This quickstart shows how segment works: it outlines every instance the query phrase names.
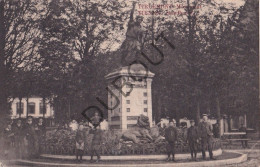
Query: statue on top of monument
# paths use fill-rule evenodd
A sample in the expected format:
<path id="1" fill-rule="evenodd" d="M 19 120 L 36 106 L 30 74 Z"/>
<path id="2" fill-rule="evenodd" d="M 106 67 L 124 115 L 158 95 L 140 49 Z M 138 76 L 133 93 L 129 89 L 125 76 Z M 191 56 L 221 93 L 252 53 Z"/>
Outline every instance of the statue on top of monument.
<path id="1" fill-rule="evenodd" d="M 126 34 L 126 38 L 121 47 L 122 50 L 121 65 L 124 66 L 128 65 L 135 60 L 136 60 L 137 54 L 141 52 L 144 41 L 144 32 L 141 25 L 143 18 L 142 16 L 138 16 L 136 17 L 136 21 L 134 21 L 133 16 L 135 8 L 136 2 L 133 2 L 133 7 L 131 11 L 130 18 Z"/>

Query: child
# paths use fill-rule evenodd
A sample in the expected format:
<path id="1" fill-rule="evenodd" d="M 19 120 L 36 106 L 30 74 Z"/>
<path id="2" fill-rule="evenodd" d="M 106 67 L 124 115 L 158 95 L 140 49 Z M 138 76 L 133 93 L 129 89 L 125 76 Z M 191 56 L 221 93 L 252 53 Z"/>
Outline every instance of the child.
<path id="1" fill-rule="evenodd" d="M 98 112 L 95 112 L 95 113 L 94 117 L 91 118 L 91 122 L 95 129 L 97 126 L 99 126 L 99 125 L 102 120 L 103 119 L 99 116 Z"/>
<path id="2" fill-rule="evenodd" d="M 37 144 L 37 136 L 35 130 L 35 126 L 33 124 L 33 118 L 32 116 L 28 116 L 26 125 L 25 125 L 24 129 L 24 133 L 26 141 L 25 143 L 27 150 L 26 148 L 27 152 L 27 156 L 30 158 L 32 158 L 36 156 L 36 151 L 38 142 Z"/>
<path id="3" fill-rule="evenodd" d="M 11 150 L 12 139 L 14 136 L 14 134 L 11 128 L 11 124 L 10 123 L 4 131 L 4 147 L 5 145 L 4 155 L 7 156 L 9 152 L 10 148 Z"/>
<path id="4" fill-rule="evenodd" d="M 84 141 L 81 139 L 79 139 L 78 142 L 76 140 L 76 160 L 80 162 L 82 161 L 82 159 L 84 152 Z M 80 160 L 78 159 L 80 156 Z"/>
<path id="5" fill-rule="evenodd" d="M 99 127 L 95 128 L 90 132 L 93 134 L 94 134 L 92 141 L 91 150 L 91 158 L 90 162 L 93 162 L 93 156 L 96 155 L 97 157 L 96 163 L 97 162 L 101 161 L 100 160 L 100 151 L 102 143 L 102 132 L 99 128 Z"/>
<path id="6" fill-rule="evenodd" d="M 76 134 L 76 160 L 80 162 L 82 161 L 82 159 L 84 152 L 84 148 L 85 134 L 83 130 L 84 128 L 83 124 L 80 124 Z M 80 156 L 80 160 L 78 159 Z"/>
<path id="7" fill-rule="evenodd" d="M 197 151 L 198 147 L 197 149 L 198 144 L 199 134 L 197 127 L 195 127 L 195 122 L 196 121 L 192 120 L 189 122 L 191 123 L 191 127 L 188 128 L 187 135 L 187 139 L 189 144 L 191 155 L 192 160 L 197 161 Z"/>

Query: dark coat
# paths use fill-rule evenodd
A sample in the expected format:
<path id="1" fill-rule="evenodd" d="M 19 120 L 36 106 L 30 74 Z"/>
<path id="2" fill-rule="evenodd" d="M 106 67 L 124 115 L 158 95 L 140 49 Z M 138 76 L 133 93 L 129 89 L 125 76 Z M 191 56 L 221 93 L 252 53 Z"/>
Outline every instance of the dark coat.
<path id="1" fill-rule="evenodd" d="M 12 129 L 5 128 L 7 129 L 4 130 L 4 140 L 8 143 L 12 141 L 14 137 L 14 134 Z"/>
<path id="2" fill-rule="evenodd" d="M 167 129 L 166 127 L 165 133 L 165 137 L 166 141 L 171 142 L 175 142 L 176 141 L 178 136 L 177 137 L 178 133 L 177 135 L 177 129 L 174 127 L 168 127 Z"/>
<path id="3" fill-rule="evenodd" d="M 84 143 L 85 141 L 85 132 L 81 130 L 77 130 L 75 140 L 76 138 L 76 142 L 79 142 L 79 140 L 83 140 Z"/>
<path id="4" fill-rule="evenodd" d="M 43 137 L 44 138 L 46 132 L 46 128 L 44 124 L 41 125 L 37 124 L 36 127 L 37 125 L 37 130 L 35 130 L 36 133 L 38 137 Z"/>
<path id="5" fill-rule="evenodd" d="M 246 127 L 240 127 L 239 130 L 239 132 L 245 132 L 246 134 L 245 135 L 241 135 L 241 138 L 247 138 L 247 132 Z"/>
<path id="6" fill-rule="evenodd" d="M 102 131 L 97 129 L 98 130 L 93 130 L 92 132 L 94 135 L 92 141 L 92 145 L 101 145 L 102 143 Z"/>
<path id="7" fill-rule="evenodd" d="M 13 129 L 14 135 L 16 140 L 19 140 L 23 138 L 24 136 L 24 129 L 22 125 L 18 127 L 17 125 L 13 127 Z"/>
<path id="8" fill-rule="evenodd" d="M 24 134 L 27 140 L 32 141 L 36 141 L 37 139 L 37 135 L 35 131 L 35 128 L 32 123 L 31 125 L 27 124 L 26 124 L 24 130 Z"/>
<path id="9" fill-rule="evenodd" d="M 207 138 L 213 136 L 213 128 L 211 123 L 207 122 L 200 122 L 198 127 L 199 133 L 201 138 Z"/>
<path id="10" fill-rule="evenodd" d="M 193 141 L 197 141 L 197 140 L 199 137 L 199 133 L 197 127 L 191 126 L 192 127 L 188 128 L 187 136 L 187 140 L 190 142 Z"/>

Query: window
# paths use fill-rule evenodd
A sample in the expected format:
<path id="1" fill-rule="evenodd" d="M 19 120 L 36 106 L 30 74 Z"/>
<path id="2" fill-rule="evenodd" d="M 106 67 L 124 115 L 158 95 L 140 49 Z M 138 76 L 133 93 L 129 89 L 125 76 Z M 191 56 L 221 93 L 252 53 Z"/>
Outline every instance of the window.
<path id="1" fill-rule="evenodd" d="M 127 112 L 130 112 L 130 108 L 127 108 Z"/>
<path id="2" fill-rule="evenodd" d="M 22 101 L 21 106 L 21 110 L 20 107 L 20 102 L 17 102 L 16 105 L 16 111 L 18 115 L 20 111 L 22 115 L 24 112 L 24 104 Z"/>
<path id="3" fill-rule="evenodd" d="M 147 92 L 144 92 L 143 95 L 144 96 L 146 97 L 147 96 Z"/>
<path id="4" fill-rule="evenodd" d="M 120 121 L 120 117 L 118 116 L 113 116 L 115 117 L 111 117 L 111 121 Z"/>
<path id="5" fill-rule="evenodd" d="M 141 82 L 144 80 L 140 77 L 137 77 L 137 79 L 140 83 Z"/>
<path id="6" fill-rule="evenodd" d="M 132 127 L 136 126 L 136 124 L 127 124 L 127 129 L 131 128 Z"/>
<path id="7" fill-rule="evenodd" d="M 147 87 L 147 82 L 145 80 L 144 85 L 144 87 Z"/>
<path id="8" fill-rule="evenodd" d="M 146 108 L 144 108 L 144 112 L 147 112 L 149 110 Z"/>
<path id="9" fill-rule="evenodd" d="M 147 100 L 144 100 L 144 104 L 147 104 Z"/>
<path id="10" fill-rule="evenodd" d="M 126 103 L 129 104 L 130 104 L 130 100 L 126 100 Z"/>
<path id="11" fill-rule="evenodd" d="M 44 109 L 43 103 L 41 101 L 40 106 L 39 110 L 40 108 L 40 114 L 43 114 Z M 47 104 L 45 104 L 45 113 L 44 114 L 46 114 L 46 110 Z"/>
<path id="12" fill-rule="evenodd" d="M 110 128 L 113 129 L 120 129 L 120 125 L 110 125 Z"/>
<path id="13" fill-rule="evenodd" d="M 35 114 L 35 103 L 31 102 L 28 104 L 28 113 L 31 114 Z"/>
<path id="14" fill-rule="evenodd" d="M 138 120 L 138 116 L 127 116 L 127 120 Z"/>

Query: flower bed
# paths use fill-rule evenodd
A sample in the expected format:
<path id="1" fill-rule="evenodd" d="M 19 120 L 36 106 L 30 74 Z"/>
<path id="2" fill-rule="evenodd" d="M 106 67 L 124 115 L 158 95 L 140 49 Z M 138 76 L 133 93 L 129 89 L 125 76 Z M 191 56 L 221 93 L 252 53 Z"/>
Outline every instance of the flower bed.
<path id="1" fill-rule="evenodd" d="M 121 136 L 120 132 L 108 131 L 104 131 L 103 137 L 104 141 L 101 148 L 102 155 L 138 155 L 144 154 L 148 155 L 157 154 L 166 154 L 166 141 L 162 140 L 158 142 L 150 142 L 146 140 L 140 140 L 140 143 L 135 143 L 128 141 L 124 141 L 120 140 Z M 51 131 L 47 133 L 45 143 L 41 143 L 44 147 L 44 154 L 70 155 L 75 154 L 75 138 L 76 132 L 68 130 L 60 130 L 58 131 Z M 183 131 L 180 129 L 178 129 L 178 141 L 176 147 L 176 153 L 189 153 L 189 147 L 184 138 Z M 85 154 L 89 155 L 91 146 L 91 143 L 93 135 L 91 134 L 86 134 L 85 149 Z M 219 139 L 214 139 L 213 150 L 219 149 L 221 147 L 221 143 Z M 200 150 L 200 143 L 199 148 Z"/>

